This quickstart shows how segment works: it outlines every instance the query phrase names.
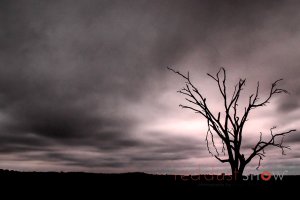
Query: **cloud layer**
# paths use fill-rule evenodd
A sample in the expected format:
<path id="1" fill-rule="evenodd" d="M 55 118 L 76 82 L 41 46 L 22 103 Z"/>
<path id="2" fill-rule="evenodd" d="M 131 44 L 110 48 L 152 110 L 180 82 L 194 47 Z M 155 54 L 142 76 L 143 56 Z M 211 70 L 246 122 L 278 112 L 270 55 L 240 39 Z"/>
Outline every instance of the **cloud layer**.
<path id="1" fill-rule="evenodd" d="M 269 107 L 252 115 L 245 142 L 245 149 L 249 148 L 256 140 L 260 131 L 268 132 L 269 128 L 276 124 L 283 129 L 296 128 L 299 121 L 299 105 L 300 90 L 298 78 L 300 71 L 299 65 L 300 49 L 299 3 L 295 1 L 187 1 L 93 1 L 62 1 L 58 2 L 24 1 L 2 1 L 0 10 L 0 168 L 24 170 L 77 170 L 101 172 L 145 171 L 155 173 L 194 172 L 201 168 L 207 170 L 211 168 L 220 169 L 224 166 L 209 156 L 204 139 L 206 122 L 198 116 L 177 107 L 183 100 L 176 92 L 183 84 L 180 79 L 166 70 L 166 66 L 171 66 L 184 72 L 190 70 L 193 79 L 210 100 L 212 106 L 217 110 L 222 107 L 215 92 L 215 87 L 206 75 L 207 72 L 214 73 L 223 65 L 228 71 L 229 79 L 233 82 L 241 78 L 248 78 L 246 94 L 254 89 L 256 81 L 261 81 L 262 93 L 266 92 L 271 82 L 279 78 L 284 78 L 282 86 L 290 91 L 291 95 L 276 98 Z M 270 149 L 270 159 L 265 161 L 265 169 L 274 166 L 271 161 L 277 156 L 279 169 L 292 167 L 291 172 L 299 175 L 299 132 L 286 139 L 294 149 L 285 157 L 281 158 L 278 151 Z"/>

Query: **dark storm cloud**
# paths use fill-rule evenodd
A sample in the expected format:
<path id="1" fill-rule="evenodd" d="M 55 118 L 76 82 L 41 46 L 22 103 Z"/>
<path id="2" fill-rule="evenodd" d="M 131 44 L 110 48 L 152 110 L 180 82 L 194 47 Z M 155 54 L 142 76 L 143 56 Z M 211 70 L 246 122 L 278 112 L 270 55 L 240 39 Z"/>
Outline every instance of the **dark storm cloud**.
<path id="1" fill-rule="evenodd" d="M 61 163 L 72 166 L 80 166 L 94 168 L 101 166 L 99 167 L 109 167 L 114 168 L 127 167 L 125 166 L 129 164 L 125 160 L 108 157 L 104 157 L 104 158 L 99 157 L 96 159 L 87 158 L 83 158 L 82 156 L 66 154 L 62 152 L 57 153 L 51 152 L 48 153 L 42 154 L 38 156 L 39 161 L 40 160 L 51 161 L 51 160 L 56 162 Z"/>
<path id="2" fill-rule="evenodd" d="M 36 144 L 42 144 L 47 138 L 56 139 L 60 142 L 69 143 L 76 141 L 81 143 L 87 140 L 81 138 L 97 137 L 97 141 L 114 141 L 104 147 L 112 148 L 124 145 L 129 145 L 133 142 L 117 139 L 125 136 L 130 119 L 113 116 L 107 119 L 108 116 L 117 111 L 121 103 L 127 99 L 138 98 L 142 95 L 143 88 L 147 88 L 147 77 L 154 68 L 161 68 L 173 61 L 185 51 L 184 46 L 189 37 L 184 33 L 175 33 L 181 19 L 181 15 L 176 14 L 174 19 L 157 22 L 158 17 L 148 16 L 142 8 L 148 6 L 149 2 L 142 3 L 94 1 L 74 4 L 70 2 L 66 4 L 56 2 L 50 3 L 33 1 L 29 2 L 22 1 L 18 2 L 5 2 L 1 8 L 1 73 L 0 77 L 1 99 L 1 107 L 4 114 L 13 120 L 5 132 L 12 132 L 11 138 L 3 141 L 23 141 L 18 137 L 26 137 L 27 133 L 35 134 L 43 137 L 36 139 Z M 160 15 L 167 17 L 169 3 L 164 3 L 158 10 L 154 9 L 161 4 L 156 1 L 150 8 L 146 9 L 146 13 L 156 12 Z M 123 130 L 118 133 L 113 130 L 102 130 L 105 126 L 119 126 Z"/>
<path id="3" fill-rule="evenodd" d="M 164 104 L 155 102 L 162 96 L 169 77 L 164 67 L 175 65 L 183 59 L 198 51 L 200 63 L 205 62 L 207 66 L 199 66 L 206 72 L 212 72 L 232 60 L 246 60 L 247 65 L 253 55 L 259 57 L 262 49 L 273 40 L 284 38 L 295 38 L 298 32 L 298 2 L 276 1 L 161 1 L 107 1 L 1 1 L 0 8 L 0 150 L 2 155 L 17 155 L 28 152 L 27 159 L 58 162 L 61 166 L 68 165 L 91 167 L 128 167 L 130 162 L 174 160 L 183 160 L 197 155 L 207 157 L 205 143 L 192 139 L 173 137 L 157 137 L 155 142 L 146 140 L 144 126 L 149 125 L 155 119 L 167 114 L 172 98 Z M 299 84 L 290 80 L 285 85 L 293 89 L 294 96 L 279 104 L 279 110 L 288 111 L 298 108 Z M 84 152 L 90 147 L 106 155 L 96 156 L 99 160 L 84 157 L 73 152 L 68 154 L 54 148 L 62 149 L 65 147 Z M 279 65 L 285 60 L 277 57 L 281 62 L 270 64 L 268 71 L 275 74 L 283 71 Z M 132 104 L 141 104 L 150 96 L 152 101 L 144 107 L 128 111 Z M 252 73 L 258 78 L 263 77 L 260 65 Z M 282 74 L 294 79 L 299 75 L 298 71 Z M 297 70 L 297 63 L 295 58 L 286 64 Z M 251 72 L 248 65 L 239 67 L 236 72 L 242 71 Z M 195 65 L 178 67 L 184 70 L 199 67 Z M 151 115 L 147 115 L 153 110 L 158 111 Z M 266 81 L 269 81 L 271 75 L 267 75 Z M 233 70 L 237 66 L 227 66 Z M 157 104 L 161 110 L 154 108 Z M 125 154 L 117 156 L 121 151 Z M 135 117 L 138 113 L 141 119 Z"/>
<path id="4" fill-rule="evenodd" d="M 288 136 L 286 137 L 284 141 L 285 141 L 294 145 L 294 144 L 298 144 L 300 141 L 300 133 L 299 131 L 295 131 L 297 132 L 294 132 Z"/>
<path id="5" fill-rule="evenodd" d="M 289 95 L 285 97 L 283 101 L 281 103 L 278 108 L 280 112 L 286 113 L 290 112 L 298 108 L 299 108 L 300 102 L 299 103 L 300 95 L 300 91 L 299 82 L 300 84 L 299 78 L 299 74 L 291 75 L 291 76 L 286 78 L 288 79 L 283 81 L 285 82 L 284 86 L 282 86 L 282 88 L 285 87 L 284 89 L 286 89 L 289 93 Z"/>
<path id="6" fill-rule="evenodd" d="M 22 154 L 22 151 L 6 152 L 4 153 L 20 153 L 16 159 L 20 161 L 33 160 L 49 163 L 55 163 L 64 166 L 79 166 L 85 169 L 104 168 L 108 167 L 112 169 L 114 168 L 118 169 L 122 168 L 126 169 L 130 166 L 136 167 L 142 163 L 155 168 L 160 167 L 154 165 L 158 162 L 165 162 L 180 161 L 201 156 L 208 156 L 208 152 L 204 151 L 206 147 L 200 145 L 200 141 L 182 136 L 175 137 L 171 138 L 163 136 L 165 134 L 161 133 L 160 140 L 150 142 L 144 141 L 143 145 L 136 148 L 137 152 L 133 154 L 130 149 L 126 148 L 119 152 L 114 151 L 113 149 L 107 150 L 91 149 L 92 145 L 92 141 L 89 146 L 82 146 L 74 149 L 74 145 L 69 149 L 65 146 L 61 146 L 56 144 L 54 150 L 50 145 L 44 148 L 34 149 L 27 148 Z M 111 142 L 115 142 L 113 139 Z"/>

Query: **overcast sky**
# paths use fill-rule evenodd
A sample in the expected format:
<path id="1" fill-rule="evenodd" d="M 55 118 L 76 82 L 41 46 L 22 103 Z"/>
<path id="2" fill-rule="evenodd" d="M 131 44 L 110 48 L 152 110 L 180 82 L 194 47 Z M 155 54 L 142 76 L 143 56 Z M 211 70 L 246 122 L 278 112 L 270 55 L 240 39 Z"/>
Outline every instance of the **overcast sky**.
<path id="1" fill-rule="evenodd" d="M 263 132 L 267 139 L 269 128 L 277 124 L 278 130 L 299 129 L 300 117 L 300 23 L 300 1 L 252 1 L 232 0 L 216 1 L 143 0 L 58 1 L 14 1 L 2 0 L 0 4 L 0 168 L 17 170 L 115 172 L 141 171 L 151 173 L 186 173 L 217 172 L 226 169 L 226 165 L 218 162 L 207 152 L 205 143 L 206 121 L 198 115 L 188 110 L 182 110 L 177 106 L 185 100 L 176 91 L 185 85 L 182 79 L 165 68 L 170 66 L 184 73 L 190 71 L 192 79 L 202 92 L 207 96 L 207 100 L 216 112 L 223 108 L 214 83 L 205 73 L 216 73 L 221 66 L 227 69 L 229 88 L 240 78 L 247 78 L 247 88 L 242 93 L 247 96 L 253 92 L 257 81 L 260 81 L 262 98 L 267 93 L 271 83 L 277 79 L 283 78 L 282 87 L 289 90 L 290 94 L 274 98 L 268 106 L 253 112 L 250 116 L 249 124 L 246 128 L 243 144 L 245 151 L 249 150 L 259 138 L 259 132 Z M 283 171 L 288 169 L 289 174 L 300 174 L 300 136 L 297 131 L 285 139 L 292 148 L 285 156 L 281 156 L 281 149 L 267 149 L 267 158 L 263 161 L 261 170 Z M 245 171 L 254 172 L 258 160 L 254 160 Z"/>

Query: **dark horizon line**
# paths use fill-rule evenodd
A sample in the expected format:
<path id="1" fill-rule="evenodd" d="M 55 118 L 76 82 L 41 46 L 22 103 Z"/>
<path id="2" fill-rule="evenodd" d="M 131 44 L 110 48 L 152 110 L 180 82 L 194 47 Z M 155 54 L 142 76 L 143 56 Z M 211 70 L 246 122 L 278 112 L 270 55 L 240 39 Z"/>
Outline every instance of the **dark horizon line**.
<path id="1" fill-rule="evenodd" d="M 112 173 L 102 172 L 96 172 L 76 171 L 33 171 L 24 171 L 18 170 L 4 169 L 0 169 L 0 174 L 4 172 L 13 173 L 35 173 L 44 174 L 48 173 L 59 174 L 84 174 L 103 175 L 123 175 L 134 174 L 159 176 L 187 176 L 185 177 L 192 176 L 218 176 L 222 175 L 227 176 L 232 176 L 223 172 L 224 173 L 218 174 L 209 174 L 211 173 L 205 174 L 182 174 L 158 173 L 150 173 L 137 171 L 129 172 Z M 256 176 L 261 174 L 262 173 L 254 174 L 250 174 L 252 173 L 243 175 L 244 176 Z M 300 178 L 300 175 L 290 174 L 292 175 L 290 175 L 287 174 L 283 176 L 294 177 L 299 176 Z"/>

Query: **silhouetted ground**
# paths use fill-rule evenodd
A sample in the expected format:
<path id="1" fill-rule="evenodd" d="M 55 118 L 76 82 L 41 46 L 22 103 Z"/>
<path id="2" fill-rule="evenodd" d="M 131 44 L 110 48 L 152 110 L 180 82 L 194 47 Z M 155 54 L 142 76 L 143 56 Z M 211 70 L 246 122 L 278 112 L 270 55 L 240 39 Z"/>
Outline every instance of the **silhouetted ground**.
<path id="1" fill-rule="evenodd" d="M 257 181 L 255 177 L 251 180 L 236 183 L 226 180 L 231 177 L 204 176 L 206 175 L 197 176 L 153 175 L 142 173 L 106 174 L 80 173 L 38 172 L 20 172 L 0 170 L 1 194 L 7 193 L 11 196 L 20 195 L 24 197 L 37 196 L 41 195 L 41 200 L 43 196 L 52 197 L 61 197 L 61 195 L 69 197 L 81 196 L 86 197 L 93 197 L 93 199 L 107 199 L 103 197 L 139 197 L 143 199 L 147 197 L 161 197 L 161 195 L 169 197 L 200 197 L 212 197 L 222 196 L 231 198 L 232 196 L 245 198 L 245 196 L 249 197 L 274 196 L 280 196 L 287 197 L 298 194 L 300 176 L 286 176 L 281 180 L 274 180 L 274 176 L 268 181 Z M 242 193 L 242 196 L 237 195 Z"/>

